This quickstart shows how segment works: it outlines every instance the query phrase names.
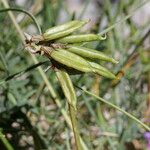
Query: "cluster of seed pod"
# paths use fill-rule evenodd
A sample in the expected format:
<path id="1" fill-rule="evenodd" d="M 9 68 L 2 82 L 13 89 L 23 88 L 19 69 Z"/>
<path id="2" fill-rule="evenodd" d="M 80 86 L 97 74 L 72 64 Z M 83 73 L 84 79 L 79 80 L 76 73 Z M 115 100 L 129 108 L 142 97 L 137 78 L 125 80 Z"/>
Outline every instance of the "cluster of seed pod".
<path id="1" fill-rule="evenodd" d="M 26 38 L 26 49 L 33 53 L 38 53 L 43 54 L 49 58 L 54 66 L 57 68 L 65 70 L 71 74 L 80 73 L 90 72 L 95 73 L 102 76 L 113 79 L 117 77 L 112 73 L 107 69 L 94 61 L 98 60 L 97 59 L 114 63 L 118 63 L 117 61 L 101 52 L 98 51 L 93 49 L 86 48 L 82 46 L 76 46 L 77 44 L 85 42 L 104 40 L 106 38 L 96 34 L 81 34 L 79 35 L 71 34 L 75 31 L 85 25 L 88 21 L 82 21 L 74 20 L 76 21 L 71 21 L 67 23 L 53 27 L 47 30 L 41 35 L 31 36 L 27 34 L 25 34 Z"/>

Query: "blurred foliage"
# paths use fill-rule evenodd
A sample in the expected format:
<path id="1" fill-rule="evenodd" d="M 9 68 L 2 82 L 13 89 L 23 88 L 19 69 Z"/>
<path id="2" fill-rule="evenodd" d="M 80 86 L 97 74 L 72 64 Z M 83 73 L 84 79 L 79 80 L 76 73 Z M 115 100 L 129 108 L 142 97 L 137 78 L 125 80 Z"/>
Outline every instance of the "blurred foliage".
<path id="1" fill-rule="evenodd" d="M 60 109 L 57 106 L 54 99 L 49 92 L 47 87 L 41 77 L 29 54 L 25 51 L 17 32 L 7 13 L 0 13 L 0 128 L 6 136 L 15 150 L 20 150 L 35 149 L 39 150 L 44 149 L 67 149 L 71 149 L 70 140 L 73 146 L 74 141 Z M 120 77 L 120 81 L 113 81 L 94 75 L 86 74 L 71 76 L 74 84 L 92 91 L 94 93 L 101 96 L 132 114 L 150 126 L 150 50 L 148 36 L 150 32 L 149 27 L 149 20 L 141 25 L 136 23 L 132 17 L 123 23 L 118 25 L 112 30 L 107 33 L 107 40 L 85 45 L 104 52 L 115 57 L 119 60 L 119 65 L 113 65 L 109 63 L 104 64 Z M 109 150 L 134 149 L 132 150 L 146 149 L 146 143 L 143 137 L 144 130 L 133 121 L 122 114 L 111 108 L 106 105 L 93 101 L 93 98 L 88 96 L 78 89 L 76 89 L 76 93 L 78 101 L 78 117 L 81 135 L 85 143 L 90 150 Z M 72 3 L 67 0 L 36 0 L 27 1 L 23 4 L 17 3 L 22 1 L 11 0 L 9 3 L 10 7 L 22 8 L 34 14 L 43 31 L 48 28 L 57 24 L 71 20 L 72 18 L 79 19 L 91 18 L 90 28 L 84 30 L 83 32 L 90 32 L 99 33 L 130 13 L 140 2 L 139 0 L 135 1 L 131 0 L 124 1 L 120 0 L 113 1 L 105 0 L 107 1 L 93 0 L 82 1 L 76 7 L 80 7 L 80 11 L 73 11 L 72 7 L 77 3 Z M 19 12 L 13 12 L 22 30 L 30 33 L 38 33 L 36 27 L 33 23 L 30 18 Z M 58 96 L 61 100 L 62 106 L 67 111 L 66 101 L 56 78 L 54 72 L 51 68 L 46 73 L 48 79 L 51 83 L 53 87 L 57 92 Z M 96 16 L 93 14 L 89 17 L 88 9 L 95 7 Z M 17 76 L 10 76 L 16 73 L 27 69 L 28 67 L 32 68 Z M 50 61 L 41 65 L 44 70 L 50 65 Z M 48 59 L 38 56 L 39 62 L 43 62 Z M 0 141 L 0 149 L 5 150 L 4 144 Z M 0 9 L 5 8 L 0 2 Z M 134 17 L 137 17 L 135 12 Z M 105 62 L 99 62 L 103 64 Z"/>

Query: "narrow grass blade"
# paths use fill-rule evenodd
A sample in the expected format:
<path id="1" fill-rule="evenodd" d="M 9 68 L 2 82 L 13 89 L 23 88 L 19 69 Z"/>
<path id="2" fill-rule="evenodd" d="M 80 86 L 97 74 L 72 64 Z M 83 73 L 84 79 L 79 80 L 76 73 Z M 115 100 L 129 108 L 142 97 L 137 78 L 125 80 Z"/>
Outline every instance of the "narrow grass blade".
<path id="1" fill-rule="evenodd" d="M 149 127 L 134 116 L 122 109 L 112 103 L 111 103 L 104 99 L 92 93 L 77 86 L 75 86 L 87 94 L 91 96 L 104 103 L 119 111 L 126 115 L 127 116 L 131 119 L 135 121 L 147 130 L 150 131 L 150 127 Z"/>

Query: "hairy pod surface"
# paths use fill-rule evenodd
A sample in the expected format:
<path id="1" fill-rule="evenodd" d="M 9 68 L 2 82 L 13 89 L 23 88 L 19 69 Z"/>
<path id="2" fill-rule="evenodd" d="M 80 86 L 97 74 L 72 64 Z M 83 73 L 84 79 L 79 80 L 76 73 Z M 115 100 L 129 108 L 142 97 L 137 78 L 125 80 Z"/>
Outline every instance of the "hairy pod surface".
<path id="1" fill-rule="evenodd" d="M 97 41 L 104 40 L 107 38 L 105 37 L 100 36 L 102 35 L 90 34 L 83 34 L 79 35 L 72 35 L 61 38 L 55 41 L 62 43 L 79 43 L 84 42 Z"/>
<path id="2" fill-rule="evenodd" d="M 56 72 L 59 82 L 60 80 L 61 86 L 62 88 L 65 96 L 69 104 L 73 106 L 75 109 L 76 111 L 76 105 L 77 101 L 73 85 L 71 80 L 68 74 L 69 73 L 67 73 L 63 70 L 57 70 Z"/>
<path id="3" fill-rule="evenodd" d="M 114 63 L 118 63 L 117 61 L 101 52 L 93 49 L 83 47 L 77 46 L 68 45 L 66 49 L 67 50 L 74 53 L 86 58 L 94 59 L 98 59 Z"/>
<path id="4" fill-rule="evenodd" d="M 45 32 L 43 35 L 45 41 L 48 41 L 60 38 L 68 35 L 75 31 L 83 26 L 88 22 L 86 21 L 74 21 L 76 22 L 71 22 L 71 23 L 70 27 L 69 25 L 66 25 L 66 28 L 64 24 L 63 26 L 62 24 L 63 28 L 58 26 L 55 30 L 53 28 L 53 31 L 56 31 L 54 32 L 51 31 L 51 34 L 49 30 L 49 32 Z"/>
<path id="5" fill-rule="evenodd" d="M 116 79 L 116 76 L 108 70 L 100 65 L 94 62 L 89 62 L 92 67 L 94 71 L 94 73 L 98 74 L 111 79 Z"/>

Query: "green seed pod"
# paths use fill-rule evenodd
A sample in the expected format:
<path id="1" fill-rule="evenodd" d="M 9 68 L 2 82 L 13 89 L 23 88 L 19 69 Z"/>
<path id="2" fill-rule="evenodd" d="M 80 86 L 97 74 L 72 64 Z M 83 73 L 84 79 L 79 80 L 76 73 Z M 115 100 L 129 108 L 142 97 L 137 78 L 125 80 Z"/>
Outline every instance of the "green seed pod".
<path id="1" fill-rule="evenodd" d="M 53 27 L 50 28 L 46 30 L 44 34 L 47 35 L 53 34 L 59 32 L 66 30 L 81 22 L 82 21 L 75 20 L 73 21 L 68 22 L 64 24 L 63 24 Z"/>
<path id="2" fill-rule="evenodd" d="M 86 72 L 93 72 L 106 77 L 108 78 L 112 78 L 112 79 L 116 78 L 115 75 L 110 72 L 105 68 L 94 62 L 90 62 L 87 60 L 71 52 L 67 51 L 63 49 L 57 49 L 55 50 L 50 47 L 44 46 L 39 46 L 34 47 L 34 44 L 31 48 L 31 49 L 27 49 L 33 53 L 39 53 L 43 54 L 52 60 L 58 62 L 58 66 L 60 64 L 61 66 L 56 68 L 62 70 L 63 66 L 67 66 L 63 69 L 69 69 L 69 71 L 74 71 L 76 72 L 75 73 Z M 36 49 L 31 50 L 33 47 Z M 73 74 L 74 74 L 74 72 L 72 73 Z"/>
<path id="3" fill-rule="evenodd" d="M 50 32 L 45 32 L 43 35 L 44 40 L 47 41 L 57 39 L 65 36 L 70 34 L 83 26 L 88 22 L 86 21 L 78 21 L 77 23 L 77 20 L 75 24 L 74 22 L 74 25 L 69 28 L 68 27 L 67 25 L 67 29 L 64 30 L 64 26 L 63 25 L 63 30 L 60 30 L 60 28 L 59 28 L 60 32 L 55 32 L 51 34 L 48 33 Z"/>
<path id="4" fill-rule="evenodd" d="M 104 40 L 107 38 L 105 37 L 100 36 L 102 35 L 90 34 L 83 34 L 79 35 L 72 35 L 61 38 L 55 41 L 62 43 L 79 43 L 84 42 L 97 41 Z"/>
<path id="5" fill-rule="evenodd" d="M 83 58 L 75 54 L 62 49 L 58 49 L 51 51 L 52 50 L 48 51 L 50 50 L 45 48 L 43 49 L 47 57 L 51 58 L 60 63 L 71 68 L 73 68 L 82 72 L 92 72 L 92 69 L 89 63 Z"/>
<path id="6" fill-rule="evenodd" d="M 117 61 L 110 57 L 109 57 L 103 53 L 99 51 L 92 49 L 83 47 L 77 46 L 68 45 L 66 49 L 66 50 L 74 53 L 86 58 L 93 59 L 98 59 L 114 63 L 118 63 Z"/>
<path id="7" fill-rule="evenodd" d="M 116 76 L 108 70 L 100 65 L 94 62 L 89 62 L 92 68 L 93 68 L 93 72 L 95 73 L 103 76 L 111 79 L 116 79 Z"/>
<path id="8" fill-rule="evenodd" d="M 79 74 L 77 75 L 82 74 L 85 72 L 82 72 L 73 68 L 69 67 L 58 62 L 53 59 L 50 59 L 51 62 L 55 69 L 56 68 L 60 70 L 64 70 L 70 75 L 76 75 Z"/>
<path id="9" fill-rule="evenodd" d="M 65 96 L 69 104 L 73 106 L 75 109 L 76 111 L 76 105 L 77 101 L 73 85 L 69 76 L 68 73 L 67 73 L 63 70 L 57 70 L 56 72 L 58 79 L 60 83 Z"/>

